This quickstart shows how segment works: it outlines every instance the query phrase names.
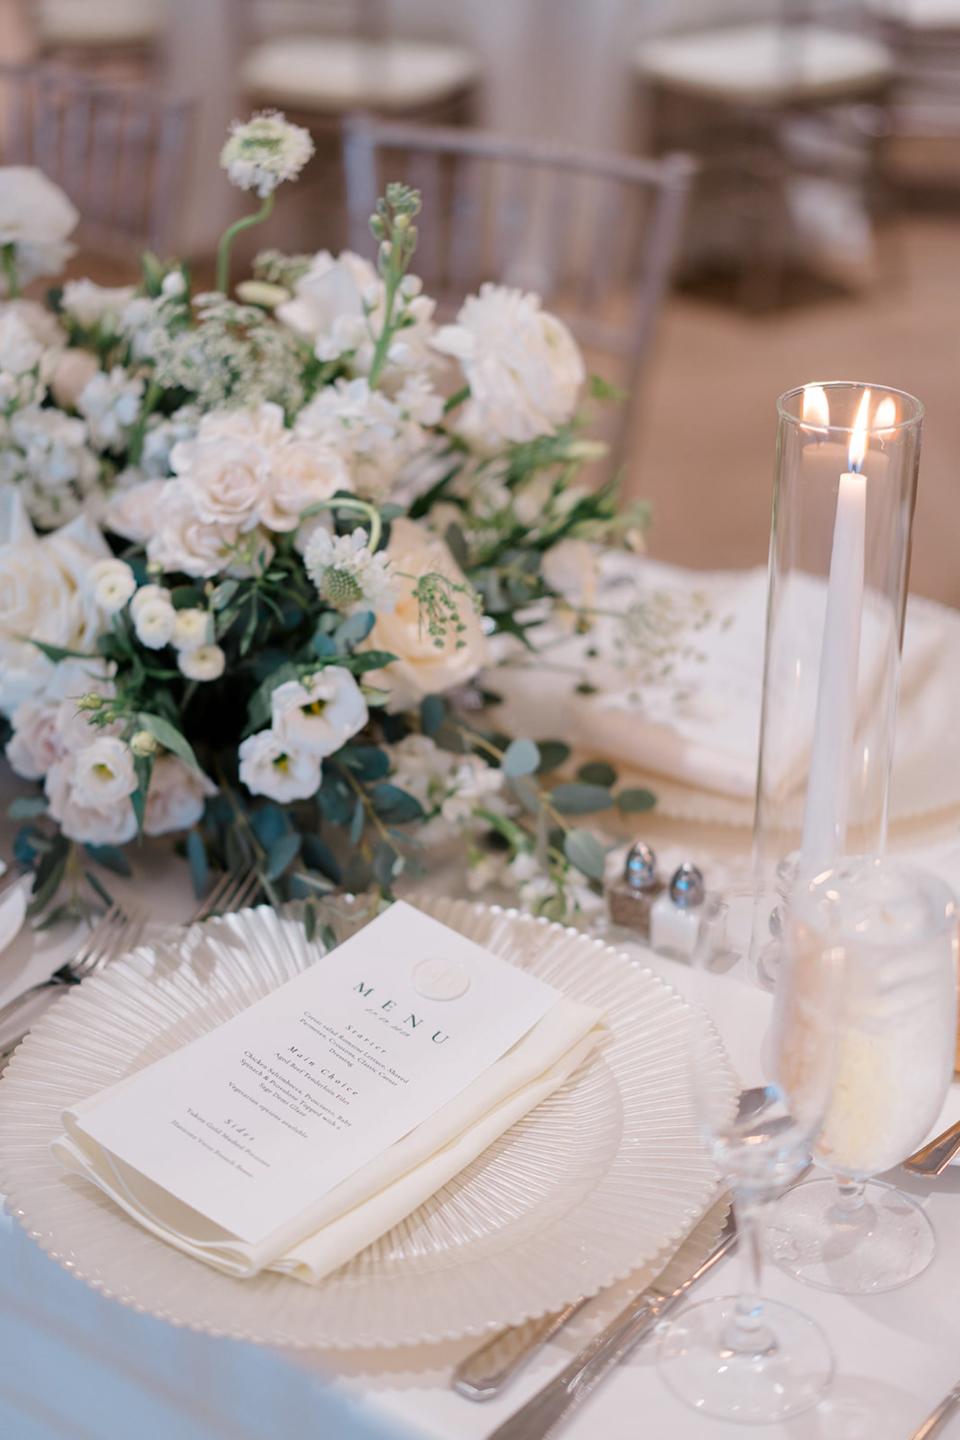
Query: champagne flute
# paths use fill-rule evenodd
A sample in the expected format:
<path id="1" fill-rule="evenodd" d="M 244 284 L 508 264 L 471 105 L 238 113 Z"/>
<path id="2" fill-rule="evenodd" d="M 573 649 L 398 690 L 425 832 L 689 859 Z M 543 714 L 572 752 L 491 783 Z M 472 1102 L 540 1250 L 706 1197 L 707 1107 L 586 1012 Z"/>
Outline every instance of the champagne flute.
<path id="1" fill-rule="evenodd" d="M 700 1003 L 693 1018 L 689 1050 L 691 1087 L 698 1124 L 732 1193 L 737 1215 L 742 1274 L 739 1294 L 691 1305 L 664 1330 L 658 1357 L 659 1371 L 673 1393 L 703 1414 L 742 1423 L 777 1422 L 815 1405 L 831 1382 L 834 1361 L 827 1340 L 815 1322 L 788 1305 L 763 1300 L 761 1215 L 764 1205 L 803 1171 L 832 1094 L 836 1012 L 829 966 L 818 969 L 816 987 L 794 986 L 790 928 L 784 936 L 776 1017 L 765 1044 L 759 1043 L 769 1018 L 769 1002 L 758 988 L 719 971 L 749 952 L 753 895 L 737 894 L 728 906 L 715 904 L 703 918 L 692 964 L 692 998 Z M 719 1034 L 738 1078 L 732 1090 L 717 1083 L 716 1065 L 709 1063 Z"/>
<path id="2" fill-rule="evenodd" d="M 898 862 L 870 857 L 845 860 L 793 894 L 791 913 L 808 938 L 802 959 L 811 980 L 826 958 L 843 972 L 835 1091 L 813 1156 L 834 1178 L 817 1178 L 796 1187 L 776 1204 L 770 1218 L 771 1257 L 790 1274 L 816 1288 L 850 1294 L 875 1293 L 904 1284 L 927 1268 L 936 1249 L 935 1233 L 920 1203 L 892 1186 L 871 1178 L 899 1164 L 918 1147 L 938 1118 L 953 1072 L 956 1046 L 958 914 L 953 894 L 938 877 Z"/>

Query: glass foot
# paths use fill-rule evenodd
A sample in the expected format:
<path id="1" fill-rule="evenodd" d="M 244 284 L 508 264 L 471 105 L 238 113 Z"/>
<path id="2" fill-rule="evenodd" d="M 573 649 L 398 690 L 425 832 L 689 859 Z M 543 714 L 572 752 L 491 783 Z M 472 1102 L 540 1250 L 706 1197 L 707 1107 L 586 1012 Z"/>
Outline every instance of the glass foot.
<path id="1" fill-rule="evenodd" d="M 849 1211 L 839 1206 L 837 1185 L 833 1179 L 816 1179 L 795 1187 L 768 1208 L 765 1241 L 768 1257 L 794 1277 L 815 1288 L 846 1294 L 876 1293 L 896 1288 L 919 1276 L 931 1262 L 936 1248 L 935 1231 L 918 1202 L 887 1184 L 873 1180 L 865 1185 L 861 1205 Z"/>
<path id="2" fill-rule="evenodd" d="M 725 1341 L 735 1319 L 736 1299 L 731 1297 L 703 1302 L 683 1310 L 665 1331 L 659 1347 L 658 1366 L 662 1378 L 675 1395 L 702 1414 L 736 1422 L 763 1424 L 785 1419 L 816 1405 L 827 1389 L 833 1377 L 833 1357 L 823 1332 L 812 1320 L 788 1306 L 769 1301 L 763 1304 L 763 1326 L 753 1350 L 732 1349 Z"/>

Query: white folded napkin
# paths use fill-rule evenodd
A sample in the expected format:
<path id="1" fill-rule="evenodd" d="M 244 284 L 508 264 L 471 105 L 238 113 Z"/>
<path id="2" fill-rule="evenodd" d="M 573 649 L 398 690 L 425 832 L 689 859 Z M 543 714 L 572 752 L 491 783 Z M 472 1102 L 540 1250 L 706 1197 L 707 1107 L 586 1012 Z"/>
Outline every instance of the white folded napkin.
<path id="1" fill-rule="evenodd" d="M 597 1046 L 604 1032 L 599 1012 L 561 997 L 527 1034 L 460 1094 L 290 1222 L 256 1245 L 246 1244 L 123 1163 L 83 1132 L 83 1121 L 116 1086 L 76 1105 L 62 1116 L 66 1133 L 51 1148 L 68 1171 L 84 1176 L 147 1229 L 184 1252 L 228 1274 L 245 1278 L 266 1270 L 280 1271 L 308 1283 L 317 1283 L 415 1210 L 517 1121 L 570 1077 Z"/>
<path id="2" fill-rule="evenodd" d="M 491 682 L 506 701 L 500 723 L 515 733 L 561 738 L 592 755 L 600 755 L 719 794 L 752 799 L 756 782 L 766 625 L 767 569 L 742 572 L 694 572 L 617 552 L 602 560 L 598 605 L 606 614 L 586 635 L 553 635 L 545 654 L 496 673 Z M 795 634 L 806 647 L 805 688 L 796 705 L 801 716 L 781 757 L 790 775 L 801 781 L 809 760 L 817 676 L 816 658 L 822 633 L 826 585 L 813 577 L 798 577 L 788 597 Z M 943 626 L 929 610 L 907 610 L 900 697 L 908 698 L 930 675 L 943 644 Z M 647 663 L 632 657 L 621 616 L 638 603 L 650 605 L 667 596 L 679 617 L 675 632 L 662 635 L 663 663 Z M 862 657 L 868 694 L 886 636 L 885 617 L 866 611 Z M 703 628 L 684 627 L 684 613 L 693 619 L 698 595 L 712 617 Z M 594 693 L 577 693 L 581 681 L 589 683 Z"/>

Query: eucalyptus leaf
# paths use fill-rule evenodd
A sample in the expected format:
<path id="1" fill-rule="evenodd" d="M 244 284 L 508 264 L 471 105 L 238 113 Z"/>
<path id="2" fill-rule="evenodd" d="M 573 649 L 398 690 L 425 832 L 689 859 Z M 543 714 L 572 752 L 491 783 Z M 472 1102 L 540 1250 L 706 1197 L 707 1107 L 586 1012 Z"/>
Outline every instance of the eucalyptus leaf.
<path id="1" fill-rule="evenodd" d="M 177 756 L 193 769 L 200 771 L 200 767 L 189 741 L 172 723 L 163 717 L 150 712 L 140 712 L 137 717 L 139 727 L 146 730 L 168 751 Z"/>
<path id="2" fill-rule="evenodd" d="M 132 873 L 128 857 L 120 847 L 115 845 L 100 845 L 88 844 L 84 846 L 88 855 L 96 862 L 105 868 L 120 876 L 129 877 Z"/>
<path id="3" fill-rule="evenodd" d="M 371 802 L 377 815 L 381 818 L 392 823 L 404 823 L 422 818 L 424 812 L 422 806 L 415 796 L 390 783 L 380 782 L 372 787 L 370 794 Z"/>
<path id="4" fill-rule="evenodd" d="M 373 875 L 379 885 L 385 890 L 389 889 L 400 858 L 396 849 L 383 840 L 377 847 L 373 859 Z"/>
<path id="5" fill-rule="evenodd" d="M 564 814 L 586 814 L 610 808 L 614 799 L 606 787 L 578 782 L 557 785 L 551 793 L 550 798 L 555 809 Z"/>
<path id="6" fill-rule="evenodd" d="M 302 848 L 303 858 L 311 869 L 319 870 L 335 884 L 339 884 L 342 879 L 342 869 L 333 851 L 323 838 L 314 833 L 303 835 Z"/>
<path id="7" fill-rule="evenodd" d="M 512 741 L 505 751 L 501 764 L 502 771 L 512 779 L 536 773 L 540 764 L 540 753 L 536 744 L 531 739 L 519 738 Z"/>
<path id="8" fill-rule="evenodd" d="M 186 841 L 186 853 L 190 868 L 193 887 L 195 896 L 198 900 L 202 898 L 206 891 L 209 879 L 209 865 L 205 845 L 199 832 L 194 829 L 187 834 Z"/>
<path id="9" fill-rule="evenodd" d="M 284 873 L 299 853 L 302 841 L 299 833 L 292 832 L 279 837 L 270 848 L 267 857 L 267 864 L 263 875 L 267 881 L 275 881 Z"/>
<path id="10" fill-rule="evenodd" d="M 593 834 L 583 829 L 572 829 L 565 835 L 564 852 L 570 863 L 591 879 L 602 881 L 604 874 L 605 852 L 603 847 Z"/>
<path id="11" fill-rule="evenodd" d="M 427 695 L 421 703 L 421 727 L 424 735 L 432 738 L 436 736 L 447 714 L 446 702 L 439 695 Z"/>
<path id="12" fill-rule="evenodd" d="M 48 803 L 45 796 L 18 796 L 11 801 L 7 811 L 9 818 L 19 820 L 32 818 L 46 813 Z"/>
<path id="13" fill-rule="evenodd" d="M 373 628 L 375 621 L 375 615 L 369 611 L 362 611 L 347 617 L 338 625 L 334 634 L 334 639 L 337 651 L 342 654 L 354 648 L 365 640 Z"/>
<path id="14" fill-rule="evenodd" d="M 537 742 L 540 755 L 539 774 L 545 774 L 558 768 L 565 763 L 571 754 L 570 746 L 562 742 L 554 740 L 541 740 Z"/>
<path id="15" fill-rule="evenodd" d="M 577 772 L 577 779 L 585 783 L 608 788 L 617 782 L 617 773 L 613 766 L 604 761 L 594 761 L 582 765 Z"/>
<path id="16" fill-rule="evenodd" d="M 358 795 L 350 825 L 349 834 L 350 843 L 355 846 L 359 844 L 364 829 L 365 817 L 365 812 L 362 800 Z"/>
<path id="17" fill-rule="evenodd" d="M 618 807 L 623 813 L 641 813 L 651 810 L 656 804 L 656 795 L 651 790 L 644 788 L 628 788 L 620 791 L 616 798 Z"/>

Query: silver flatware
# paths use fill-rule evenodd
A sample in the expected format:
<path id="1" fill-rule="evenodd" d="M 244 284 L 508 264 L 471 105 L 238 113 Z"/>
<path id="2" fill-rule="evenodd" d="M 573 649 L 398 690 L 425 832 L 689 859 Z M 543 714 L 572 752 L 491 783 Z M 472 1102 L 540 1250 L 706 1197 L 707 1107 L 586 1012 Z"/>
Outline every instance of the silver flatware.
<path id="1" fill-rule="evenodd" d="M 215 916 L 235 913 L 251 904 L 259 891 L 261 883 L 255 867 L 251 865 L 240 869 L 225 871 L 191 916 L 187 924 L 200 923 Z"/>
<path id="2" fill-rule="evenodd" d="M 940 1175 L 960 1151 L 960 1122 L 957 1122 L 918 1150 L 903 1163 L 903 1168 L 912 1173 L 920 1176 L 933 1177 Z"/>
<path id="3" fill-rule="evenodd" d="M 650 1333 L 652 1329 L 684 1299 L 691 1288 L 707 1275 L 736 1246 L 737 1236 L 734 1212 L 731 1208 L 717 1244 L 704 1261 L 678 1285 L 671 1289 L 662 1284 L 663 1275 L 633 1300 L 596 1336 L 585 1345 L 564 1369 L 489 1436 L 487 1440 L 541 1440 L 589 1394 L 610 1368 L 623 1358 Z"/>
<path id="4" fill-rule="evenodd" d="M 519 1326 L 507 1327 L 470 1354 L 454 1370 L 450 1385 L 457 1393 L 477 1403 L 494 1398 L 519 1372 L 587 1303 L 586 1297 L 580 1297 L 559 1311 Z"/>
<path id="5" fill-rule="evenodd" d="M 929 1440 L 941 1430 L 945 1422 L 960 1403 L 960 1382 L 958 1382 L 943 1399 L 937 1407 L 928 1415 L 919 1428 L 912 1433 L 908 1440 Z"/>

